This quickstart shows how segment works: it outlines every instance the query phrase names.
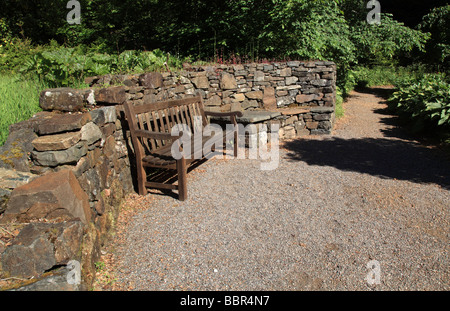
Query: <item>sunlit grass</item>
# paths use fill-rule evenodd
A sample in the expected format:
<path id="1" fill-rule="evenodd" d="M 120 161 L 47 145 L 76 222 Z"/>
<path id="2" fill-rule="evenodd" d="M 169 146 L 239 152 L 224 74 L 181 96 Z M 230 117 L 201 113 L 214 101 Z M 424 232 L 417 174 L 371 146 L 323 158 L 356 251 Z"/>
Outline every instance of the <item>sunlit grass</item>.
<path id="1" fill-rule="evenodd" d="M 31 118 L 36 112 L 41 110 L 39 106 L 39 96 L 41 91 L 47 87 L 36 79 L 22 79 L 21 76 L 15 75 L 2 74 L 0 77 L 0 145 L 3 145 L 9 134 L 9 125 Z"/>

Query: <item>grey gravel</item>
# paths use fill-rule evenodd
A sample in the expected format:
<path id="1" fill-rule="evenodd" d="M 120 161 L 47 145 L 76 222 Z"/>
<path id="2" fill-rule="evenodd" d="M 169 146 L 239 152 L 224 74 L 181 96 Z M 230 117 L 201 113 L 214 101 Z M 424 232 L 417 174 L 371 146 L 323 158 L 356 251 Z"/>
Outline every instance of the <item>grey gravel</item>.
<path id="1" fill-rule="evenodd" d="M 304 138 L 287 143 L 280 153 L 279 169 L 262 172 L 259 160 L 211 160 L 190 173 L 188 179 L 189 199 L 183 203 L 170 195 L 148 194 L 148 209 L 138 214 L 128 228 L 125 245 L 119 248 L 116 255 L 119 262 L 116 273 L 119 282 L 136 290 L 407 290 L 450 290 L 449 248 L 450 164 L 435 150 L 431 150 L 419 144 L 390 122 L 393 118 L 375 111 L 383 107 L 382 99 L 374 94 L 355 93 L 346 106 L 346 117 L 339 121 L 332 135 Z M 369 285 L 365 278 L 370 271 L 367 265 L 370 260 L 379 261 L 381 284 Z"/>

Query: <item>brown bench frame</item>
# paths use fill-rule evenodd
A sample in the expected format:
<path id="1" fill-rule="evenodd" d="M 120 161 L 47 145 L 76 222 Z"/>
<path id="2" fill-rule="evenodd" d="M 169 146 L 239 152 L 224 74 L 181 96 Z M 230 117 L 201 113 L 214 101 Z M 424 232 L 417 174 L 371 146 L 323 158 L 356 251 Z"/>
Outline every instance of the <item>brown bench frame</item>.
<path id="1" fill-rule="evenodd" d="M 230 117 L 230 121 L 234 126 L 234 155 L 237 156 L 238 146 L 238 129 L 236 117 L 242 117 L 242 112 L 237 111 L 233 112 L 209 112 L 204 110 L 202 96 L 198 96 L 189 98 L 148 103 L 141 105 L 135 105 L 130 102 L 124 103 L 124 111 L 129 127 L 135 154 L 137 172 L 138 192 L 141 195 L 147 195 L 147 188 L 167 189 L 178 190 L 179 200 L 183 201 L 187 199 L 187 169 L 189 165 L 196 161 L 194 155 L 189 158 L 182 157 L 177 160 L 173 157 L 170 151 L 173 143 L 182 136 L 171 136 L 170 130 L 177 124 L 185 124 L 191 127 L 194 125 L 194 116 L 201 117 L 202 123 L 202 134 L 204 129 L 209 123 L 207 116 Z M 177 184 L 154 182 L 148 181 L 148 177 L 146 171 L 147 167 L 173 170 L 177 171 L 178 180 Z M 223 140 L 224 142 L 226 134 L 224 131 Z M 192 153 L 194 148 L 190 148 Z"/>

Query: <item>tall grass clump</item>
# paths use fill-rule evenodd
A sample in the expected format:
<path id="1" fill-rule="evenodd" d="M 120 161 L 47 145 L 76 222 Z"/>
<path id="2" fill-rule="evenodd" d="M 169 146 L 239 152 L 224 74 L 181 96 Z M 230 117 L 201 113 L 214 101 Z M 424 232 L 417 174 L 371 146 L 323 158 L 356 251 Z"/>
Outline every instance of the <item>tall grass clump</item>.
<path id="1" fill-rule="evenodd" d="M 355 87 L 360 88 L 379 86 L 397 85 L 411 82 L 426 74 L 426 68 L 422 66 L 407 67 L 395 66 L 375 66 L 371 67 L 363 66 L 358 66 L 352 70 L 352 75 L 353 73 Z"/>
<path id="2" fill-rule="evenodd" d="M 9 125 L 28 119 L 41 110 L 39 106 L 39 96 L 41 91 L 48 87 L 46 85 L 35 78 L 24 80 L 19 76 L 15 75 L 1 74 L 0 77 L 0 146 L 4 144 L 9 134 Z"/>

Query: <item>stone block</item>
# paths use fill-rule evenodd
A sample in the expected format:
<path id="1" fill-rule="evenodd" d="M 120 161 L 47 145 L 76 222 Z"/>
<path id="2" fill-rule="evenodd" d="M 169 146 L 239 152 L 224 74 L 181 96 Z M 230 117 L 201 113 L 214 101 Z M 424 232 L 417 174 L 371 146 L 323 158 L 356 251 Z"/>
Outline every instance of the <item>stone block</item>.
<path id="1" fill-rule="evenodd" d="M 288 96 L 284 96 L 282 97 L 278 97 L 277 100 L 277 105 L 278 107 L 287 106 L 293 103 L 294 103 L 294 99 L 292 97 Z"/>
<path id="2" fill-rule="evenodd" d="M 19 171 L 25 172 L 29 172 L 30 170 L 29 162 L 28 157 L 28 153 L 33 150 L 33 146 L 31 142 L 37 137 L 36 133 L 30 128 L 22 127 L 24 128 L 15 128 L 14 130 L 12 125 L 10 128 L 10 133 L 4 145 L 0 147 L 0 167 L 11 169 L 15 169 Z"/>
<path id="3" fill-rule="evenodd" d="M 316 79 L 318 80 L 313 80 L 311 81 L 311 85 L 316 86 L 322 87 L 329 86 L 331 85 L 331 81 L 330 81 L 326 79 Z"/>
<path id="4" fill-rule="evenodd" d="M 285 120 L 285 124 L 290 125 L 291 125 L 298 121 L 298 117 L 294 115 Z"/>
<path id="5" fill-rule="evenodd" d="M 101 126 L 107 123 L 114 123 L 117 119 L 117 115 L 115 106 L 105 106 L 107 107 L 103 107 L 93 110 L 89 112 L 92 120 L 96 125 Z"/>
<path id="6" fill-rule="evenodd" d="M 161 73 L 155 72 L 151 72 L 153 73 L 146 73 L 139 76 L 139 84 L 144 87 L 147 88 L 158 88 L 163 86 L 163 77 Z"/>
<path id="7" fill-rule="evenodd" d="M 252 99 L 261 100 L 263 99 L 263 92 L 261 91 L 253 91 L 245 93 L 245 95 L 248 99 Z"/>
<path id="8" fill-rule="evenodd" d="M 285 83 L 286 85 L 290 85 L 295 84 L 298 80 L 298 78 L 294 76 L 290 76 L 285 78 Z"/>
<path id="9" fill-rule="evenodd" d="M 275 89 L 272 87 L 266 87 L 264 88 L 263 99 L 263 105 L 265 109 L 276 109 L 277 107 L 277 103 L 275 95 Z"/>
<path id="10" fill-rule="evenodd" d="M 319 122 L 315 121 L 307 121 L 306 124 L 306 128 L 311 129 L 309 130 L 317 129 L 319 124 Z"/>
<path id="11" fill-rule="evenodd" d="M 220 106 L 222 103 L 222 99 L 217 95 L 213 95 L 205 102 L 205 106 Z"/>
<path id="12" fill-rule="evenodd" d="M 242 109 L 241 102 L 232 102 L 231 105 L 230 111 L 242 111 Z"/>
<path id="13" fill-rule="evenodd" d="M 313 115 L 313 119 L 317 121 L 327 121 L 331 119 L 331 114 L 326 113 L 324 114 L 317 114 Z"/>
<path id="14" fill-rule="evenodd" d="M 318 100 L 319 98 L 320 97 L 315 94 L 301 94 L 296 96 L 296 102 L 301 103 L 305 103 L 310 102 L 314 100 Z"/>
<path id="15" fill-rule="evenodd" d="M 65 220 L 77 218 L 86 225 L 91 219 L 91 212 L 89 208 L 88 196 L 83 190 L 74 174 L 69 170 L 61 170 L 61 171 L 47 174 L 34 179 L 29 183 L 14 189 L 11 194 L 4 216 L 5 221 L 12 219 L 22 222 L 29 222 L 33 220 L 46 219 L 48 220 L 61 219 Z"/>
<path id="16" fill-rule="evenodd" d="M 82 91 L 69 88 L 58 88 L 54 89 L 47 89 L 42 91 L 40 95 L 39 101 L 40 107 L 44 110 L 51 111 L 53 110 L 69 112 L 73 112 L 82 110 L 84 106 L 84 96 Z"/>
<path id="17" fill-rule="evenodd" d="M 331 121 L 320 121 L 318 125 L 318 129 L 320 129 L 327 130 L 327 131 L 331 130 L 332 126 Z"/>
<path id="18" fill-rule="evenodd" d="M 94 123 L 93 122 L 89 122 L 81 128 L 80 132 L 81 134 L 81 139 L 82 141 L 86 141 L 88 145 L 90 145 L 101 139 L 103 134 L 99 127 Z"/>
<path id="19" fill-rule="evenodd" d="M 195 87 L 199 89 L 208 89 L 209 87 L 209 82 L 207 77 L 205 76 L 199 76 L 192 78 L 192 80 L 191 80 Z"/>
<path id="20" fill-rule="evenodd" d="M 331 131 L 330 130 L 320 129 L 312 129 L 311 131 L 311 135 L 322 135 L 331 134 Z"/>
<path id="21" fill-rule="evenodd" d="M 121 86 L 115 86 L 117 87 L 112 87 L 97 89 L 95 91 L 95 99 L 97 103 L 110 104 L 116 105 L 117 104 L 123 104 L 127 99 L 127 95 L 125 89 L 125 87 Z"/>
<path id="22" fill-rule="evenodd" d="M 278 74 L 282 77 L 288 77 L 292 75 L 292 71 L 290 67 L 285 68 L 280 70 L 280 74 Z"/>
<path id="23" fill-rule="evenodd" d="M 36 277 L 53 268 L 53 267 L 67 264 L 71 260 L 76 259 L 80 259 L 79 252 L 82 241 L 84 228 L 82 223 L 78 221 L 70 221 L 56 224 L 48 223 L 33 223 L 29 224 L 22 229 L 17 237 L 13 240 L 11 245 L 5 250 L 1 257 L 2 268 L 12 277 L 21 277 L 23 278 Z"/>
<path id="24" fill-rule="evenodd" d="M 259 105 L 257 101 L 255 100 L 244 100 L 241 104 L 242 109 L 246 110 L 248 109 L 255 108 L 259 108 Z"/>
<path id="25" fill-rule="evenodd" d="M 287 64 L 287 66 L 292 67 L 298 67 L 300 65 L 300 61 L 288 61 Z"/>
<path id="26" fill-rule="evenodd" d="M 220 77 L 220 88 L 224 90 L 236 89 L 237 87 L 237 83 L 235 77 L 229 73 L 223 72 Z"/>
<path id="27" fill-rule="evenodd" d="M 245 96 L 243 93 L 236 93 L 238 94 L 234 94 L 233 96 L 236 100 L 241 102 L 245 100 L 246 97 Z"/>
<path id="28" fill-rule="evenodd" d="M 263 82 L 265 79 L 265 75 L 263 71 L 256 71 L 254 74 L 254 82 Z"/>
<path id="29" fill-rule="evenodd" d="M 296 132 L 294 126 L 292 126 L 288 125 L 283 128 L 284 130 L 284 139 L 291 139 L 295 138 L 296 134 Z"/>

